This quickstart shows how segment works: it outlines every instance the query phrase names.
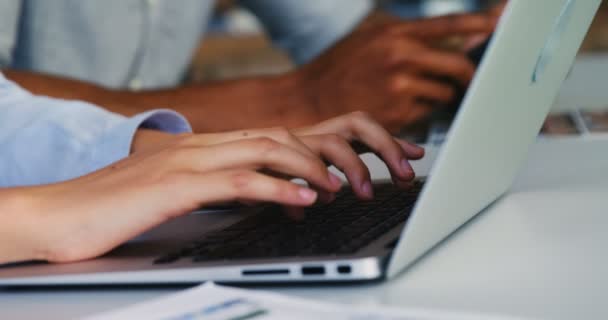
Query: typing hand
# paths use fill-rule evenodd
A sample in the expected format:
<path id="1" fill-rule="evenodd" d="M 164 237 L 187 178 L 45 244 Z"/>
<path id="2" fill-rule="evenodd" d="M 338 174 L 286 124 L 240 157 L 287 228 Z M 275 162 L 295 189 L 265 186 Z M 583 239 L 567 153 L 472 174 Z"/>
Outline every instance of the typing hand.
<path id="1" fill-rule="evenodd" d="M 369 115 L 364 112 L 355 112 L 330 119 L 312 126 L 290 130 L 283 128 L 277 128 L 236 131 L 225 133 L 200 135 L 201 140 L 208 145 L 258 137 L 269 137 L 290 145 L 304 152 L 308 152 L 322 159 L 327 163 L 334 165 L 344 173 L 356 194 L 362 199 L 369 199 L 373 197 L 373 191 L 371 187 L 370 174 L 368 169 L 358 156 L 358 152 L 368 150 L 377 154 L 387 164 L 395 184 L 405 187 L 416 176 L 408 161 L 420 159 L 424 156 L 424 149 L 401 139 L 393 137 Z M 364 150 L 357 150 L 353 148 L 353 144 L 365 146 Z M 321 193 L 322 198 L 332 197 Z"/>
<path id="2" fill-rule="evenodd" d="M 436 44 L 452 37 L 460 37 L 491 33 L 496 20 L 490 14 L 468 14 L 427 19 L 404 21 L 395 19 L 363 25 L 336 45 L 310 64 L 295 72 L 300 88 L 306 92 L 305 96 L 309 98 L 309 104 L 316 107 L 309 110 L 316 113 L 317 118 L 326 118 L 356 110 L 365 111 L 391 131 L 397 131 L 404 126 L 414 124 L 430 115 L 435 105 L 449 105 L 457 95 L 455 88 L 445 79 L 449 79 L 465 89 L 474 75 L 475 67 L 468 59 L 464 51 L 440 49 Z"/>
<path id="3" fill-rule="evenodd" d="M 321 193 L 329 198 L 342 187 L 341 180 L 328 171 L 326 162 L 335 164 L 345 171 L 358 195 L 364 198 L 371 197 L 368 171 L 349 144 L 358 140 L 383 157 L 400 183 L 412 179 L 414 174 L 406 160 L 421 157 L 424 150 L 406 142 L 394 139 L 378 124 L 362 113 L 355 113 L 292 132 L 285 129 L 256 130 L 207 135 L 187 135 L 165 140 L 157 147 L 147 146 L 126 159 L 91 174 L 67 182 L 43 186 L 2 190 L 0 196 L 3 215 L 0 222 L 0 241 L 9 247 L 0 245 L 0 263 L 36 259 L 58 262 L 78 261 L 99 256 L 153 227 L 203 206 L 232 201 L 277 203 L 292 208 L 300 208 L 314 204 Z M 302 178 L 310 184 L 310 188 L 290 182 L 290 178 Z"/>

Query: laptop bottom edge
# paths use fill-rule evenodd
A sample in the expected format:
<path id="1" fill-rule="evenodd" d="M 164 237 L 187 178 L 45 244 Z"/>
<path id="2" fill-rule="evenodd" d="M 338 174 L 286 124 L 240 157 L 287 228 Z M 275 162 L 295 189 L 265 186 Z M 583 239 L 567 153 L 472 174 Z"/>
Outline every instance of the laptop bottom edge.
<path id="1" fill-rule="evenodd" d="M 362 257 L 361 258 L 294 262 L 261 264 L 221 265 L 214 267 L 197 267 L 128 271 L 122 271 L 99 273 L 89 273 L 41 276 L 0 279 L 0 287 L 23 286 L 43 287 L 54 286 L 68 286 L 91 285 L 105 286 L 126 285 L 180 285 L 200 283 L 208 281 L 224 283 L 247 284 L 272 283 L 357 282 L 364 282 L 384 279 L 386 267 L 386 257 Z"/>

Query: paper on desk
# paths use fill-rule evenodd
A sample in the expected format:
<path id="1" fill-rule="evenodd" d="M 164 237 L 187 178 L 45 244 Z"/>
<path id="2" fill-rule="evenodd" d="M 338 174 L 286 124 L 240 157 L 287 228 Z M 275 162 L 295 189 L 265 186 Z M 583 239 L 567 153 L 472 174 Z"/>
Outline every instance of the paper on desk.
<path id="1" fill-rule="evenodd" d="M 362 320 L 479 320 L 483 319 L 504 320 L 514 320 L 515 318 L 421 310 L 369 307 L 346 306 L 317 302 L 260 291 L 238 289 L 225 287 L 212 284 L 206 284 L 182 292 L 146 302 L 122 309 L 86 318 L 88 320 L 146 319 L 151 320 L 266 320 L 289 319 L 298 320 L 303 319 Z"/>

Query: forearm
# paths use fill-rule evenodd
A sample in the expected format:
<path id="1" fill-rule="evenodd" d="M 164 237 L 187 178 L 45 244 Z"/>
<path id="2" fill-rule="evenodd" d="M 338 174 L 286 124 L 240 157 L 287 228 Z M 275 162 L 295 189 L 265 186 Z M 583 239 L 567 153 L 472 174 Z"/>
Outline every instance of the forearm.
<path id="1" fill-rule="evenodd" d="M 125 93 L 122 98 L 126 104 L 138 109 L 145 108 L 149 106 L 161 106 L 175 110 L 184 115 L 191 123 L 195 132 L 214 132 L 252 128 L 259 128 L 279 126 L 295 127 L 314 123 L 319 121 L 318 115 L 314 112 L 314 108 L 310 108 L 311 103 L 300 86 L 296 74 L 287 74 L 282 76 L 262 77 L 225 81 L 205 84 L 190 85 L 172 89 L 143 92 L 133 92 Z"/>
<path id="2" fill-rule="evenodd" d="M 131 116 L 149 110 L 159 108 L 170 108 L 186 116 L 196 132 L 213 132 L 247 128 L 255 128 L 282 125 L 292 127 L 310 124 L 321 120 L 314 114 L 314 108 L 308 108 L 310 102 L 299 87 L 297 77 L 293 74 L 270 77 L 235 80 L 206 84 L 192 85 L 171 89 L 141 91 L 111 90 L 88 83 L 58 77 L 23 71 L 4 70 L 5 75 L 33 93 L 57 98 L 87 101 L 126 116 Z"/>
<path id="3" fill-rule="evenodd" d="M 127 105 L 126 107 L 120 97 L 120 92 L 104 88 L 90 83 L 61 77 L 26 71 L 5 69 L 7 70 L 1 70 L 5 77 L 15 82 L 20 86 L 33 94 L 69 100 L 78 100 L 90 102 L 94 104 L 102 106 L 111 111 L 121 114 L 127 115 L 130 111 Z"/>

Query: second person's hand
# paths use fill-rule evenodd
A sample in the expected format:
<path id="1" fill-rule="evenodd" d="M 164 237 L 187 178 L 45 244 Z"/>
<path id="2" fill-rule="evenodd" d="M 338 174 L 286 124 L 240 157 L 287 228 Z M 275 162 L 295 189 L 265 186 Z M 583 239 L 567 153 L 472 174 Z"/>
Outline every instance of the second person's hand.
<path id="1" fill-rule="evenodd" d="M 475 67 L 463 52 L 439 49 L 434 44 L 439 40 L 457 36 L 477 35 L 491 33 L 495 25 L 496 18 L 489 14 L 465 14 L 409 21 L 392 20 L 361 27 L 311 63 L 296 71 L 293 75 L 308 101 L 307 113 L 312 114 L 311 118 L 324 119 L 355 110 L 364 110 L 385 127 L 394 132 L 407 125 L 411 125 L 429 116 L 435 105 L 447 105 L 457 97 L 453 82 L 465 89 L 474 75 Z"/>

